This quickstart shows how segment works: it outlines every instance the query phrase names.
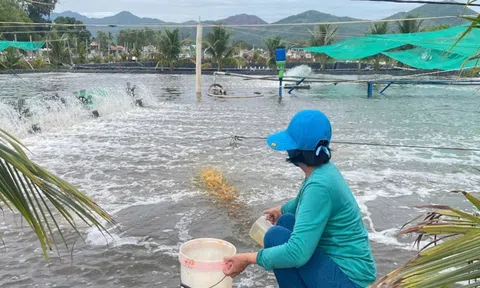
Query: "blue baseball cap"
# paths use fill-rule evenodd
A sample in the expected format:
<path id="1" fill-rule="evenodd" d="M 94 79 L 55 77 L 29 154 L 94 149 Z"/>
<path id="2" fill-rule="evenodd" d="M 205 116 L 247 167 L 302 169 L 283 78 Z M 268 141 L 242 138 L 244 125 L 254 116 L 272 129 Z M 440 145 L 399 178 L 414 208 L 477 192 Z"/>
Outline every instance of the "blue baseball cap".
<path id="1" fill-rule="evenodd" d="M 327 141 L 330 143 L 332 135 L 331 123 L 324 113 L 318 110 L 304 110 L 297 113 L 292 119 L 287 129 L 283 131 L 273 134 L 267 137 L 267 144 L 273 149 L 279 151 L 297 150 L 310 151 L 314 151 L 320 141 Z"/>

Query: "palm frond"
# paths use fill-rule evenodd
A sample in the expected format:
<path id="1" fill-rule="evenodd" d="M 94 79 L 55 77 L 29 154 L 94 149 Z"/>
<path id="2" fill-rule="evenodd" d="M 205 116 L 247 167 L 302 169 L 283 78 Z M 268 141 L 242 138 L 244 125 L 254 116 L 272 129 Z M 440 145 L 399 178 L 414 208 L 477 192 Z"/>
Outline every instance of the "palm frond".
<path id="1" fill-rule="evenodd" d="M 205 49 L 206 54 L 212 57 L 213 60 L 217 63 L 219 72 L 221 70 L 222 66 L 226 59 L 231 57 L 234 53 L 234 47 L 232 47 L 231 38 L 232 32 L 228 30 L 222 25 L 217 25 L 212 28 L 212 31 L 207 34 L 204 41 Z"/>
<path id="2" fill-rule="evenodd" d="M 383 34 L 387 34 L 388 32 L 388 22 L 384 22 L 380 23 L 375 23 L 371 26 L 369 31 L 368 34 L 377 35 Z"/>
<path id="3" fill-rule="evenodd" d="M 16 138 L 0 128 L 0 201 L 12 212 L 18 211 L 33 230 L 37 236 L 47 261 L 49 257 L 47 252 L 53 248 L 58 250 L 57 235 L 68 249 L 68 245 L 58 222 L 62 218 L 80 235 L 77 224 L 78 219 L 91 227 L 97 227 L 100 231 L 108 233 L 107 228 L 100 222 L 101 218 L 109 224 L 115 224 L 113 218 L 90 198 L 72 185 L 49 172 L 30 160 L 24 151 L 25 147 Z"/>
<path id="4" fill-rule="evenodd" d="M 416 224 L 399 232 L 398 235 L 415 233 L 419 234 L 417 242 L 427 237 L 433 237 L 431 241 L 421 249 L 417 256 L 412 259 L 405 265 L 381 278 L 371 286 L 372 288 L 381 287 L 423 287 L 427 288 L 446 287 L 466 281 L 475 281 L 480 279 L 480 218 L 475 214 L 468 213 L 447 206 L 430 205 L 426 206 L 418 206 L 421 208 L 436 209 L 426 214 L 423 220 Z M 462 194 L 479 210 L 480 200 L 469 193 L 462 191 L 453 191 Z"/>

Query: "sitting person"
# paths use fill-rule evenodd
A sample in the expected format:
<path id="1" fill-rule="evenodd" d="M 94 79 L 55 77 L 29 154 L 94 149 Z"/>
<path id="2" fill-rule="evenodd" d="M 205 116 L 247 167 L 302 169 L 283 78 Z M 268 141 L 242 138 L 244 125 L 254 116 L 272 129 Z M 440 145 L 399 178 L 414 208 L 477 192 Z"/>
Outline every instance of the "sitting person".
<path id="1" fill-rule="evenodd" d="M 306 110 L 297 113 L 291 121 L 287 130 L 271 135 L 267 139 L 267 144 L 272 148 L 279 151 L 287 151 L 288 155 L 287 161 L 300 168 L 305 174 L 305 179 L 297 196 L 282 206 L 266 210 L 267 219 L 276 225 L 269 229 L 264 238 L 265 248 L 256 253 L 247 253 L 225 258 L 224 275 L 233 277 L 237 276 L 251 264 L 257 264 L 268 270 L 273 270 L 280 288 L 303 288 L 326 287 L 353 288 L 366 287 L 376 280 L 376 268 L 371 250 L 367 231 L 362 220 L 360 209 L 348 185 L 335 165 L 330 161 L 331 155 L 329 147 L 332 131 L 328 118 L 318 110 Z"/>

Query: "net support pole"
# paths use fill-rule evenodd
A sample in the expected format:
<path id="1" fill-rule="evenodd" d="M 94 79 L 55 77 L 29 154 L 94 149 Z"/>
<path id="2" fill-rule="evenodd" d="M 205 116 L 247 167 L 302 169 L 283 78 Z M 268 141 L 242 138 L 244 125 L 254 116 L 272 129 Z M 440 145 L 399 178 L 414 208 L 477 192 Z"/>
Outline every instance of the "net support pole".
<path id="1" fill-rule="evenodd" d="M 283 79 L 281 76 L 279 79 L 279 96 L 281 99 L 283 95 L 282 94 L 283 90 L 282 85 Z"/>
<path id="2" fill-rule="evenodd" d="M 373 94 L 373 81 L 368 81 L 367 92 L 367 98 L 372 98 Z"/>
<path id="3" fill-rule="evenodd" d="M 203 31 L 202 26 L 200 23 L 199 25 L 197 25 L 196 46 L 196 92 L 197 96 L 201 96 L 201 84 L 202 64 L 202 34 L 203 36 L 202 29 Z"/>
<path id="4" fill-rule="evenodd" d="M 282 86 L 284 74 L 287 59 L 286 55 L 286 51 L 285 47 L 277 47 L 275 50 L 275 59 L 276 65 L 278 69 L 279 85 L 279 96 L 280 100 L 282 98 L 283 90 L 283 84 Z"/>
<path id="5" fill-rule="evenodd" d="M 297 81 L 295 85 L 288 91 L 288 94 L 291 94 L 293 90 L 297 89 L 301 83 L 303 83 L 305 79 L 305 78 L 300 79 L 302 80 Z"/>
<path id="6" fill-rule="evenodd" d="M 380 92 L 382 95 L 383 93 L 383 92 L 389 88 L 392 84 L 392 82 L 389 82 Z"/>

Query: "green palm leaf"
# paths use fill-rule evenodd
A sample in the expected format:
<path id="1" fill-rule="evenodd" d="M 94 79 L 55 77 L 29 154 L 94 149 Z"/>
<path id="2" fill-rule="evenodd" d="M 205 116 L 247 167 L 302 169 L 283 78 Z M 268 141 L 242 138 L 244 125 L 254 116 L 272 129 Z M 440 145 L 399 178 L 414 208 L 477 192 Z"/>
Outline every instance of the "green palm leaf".
<path id="1" fill-rule="evenodd" d="M 99 221 L 104 220 L 109 224 L 115 225 L 115 222 L 109 214 L 101 208 L 89 197 L 67 182 L 57 177 L 30 160 L 24 151 L 25 146 L 4 130 L 0 129 L 0 202 L 13 212 L 18 211 L 37 235 L 47 262 L 49 258 L 47 251 L 53 248 L 58 250 L 57 235 L 61 238 L 61 242 L 69 248 L 58 222 L 62 218 L 80 235 L 76 222 L 79 220 L 91 227 L 97 227 L 100 231 L 108 233 L 107 228 Z"/>
<path id="2" fill-rule="evenodd" d="M 188 43 L 189 39 L 181 39 L 180 30 L 177 28 L 173 30 L 166 29 L 159 37 L 159 59 L 157 63 L 156 68 L 162 65 L 166 64 L 170 66 L 170 70 L 174 72 L 174 67 L 176 63 L 179 59 L 179 56 L 182 52 L 182 47 Z"/>
<path id="3" fill-rule="evenodd" d="M 232 46 L 231 39 L 232 32 L 228 30 L 222 25 L 217 25 L 212 28 L 212 31 L 207 34 L 203 42 L 205 46 L 205 50 L 206 54 L 212 58 L 214 62 L 216 62 L 218 67 L 218 71 L 221 71 L 223 66 L 224 65 L 229 63 L 229 58 L 233 57 L 235 50 Z"/>
<path id="4" fill-rule="evenodd" d="M 405 265 L 375 282 L 371 287 L 420 287 L 425 288 L 448 287 L 466 281 L 475 281 L 480 278 L 480 219 L 477 215 L 458 210 L 447 206 L 429 205 L 420 208 L 438 209 L 427 214 L 423 220 L 409 228 L 402 230 L 397 234 L 406 234 L 415 233 L 419 234 L 418 241 L 425 237 L 433 237 L 432 241 L 428 244 L 411 260 Z M 480 200 L 467 192 L 459 191 L 453 191 L 462 193 L 478 210 L 480 204 Z M 439 241 L 436 237 L 443 237 Z"/>

